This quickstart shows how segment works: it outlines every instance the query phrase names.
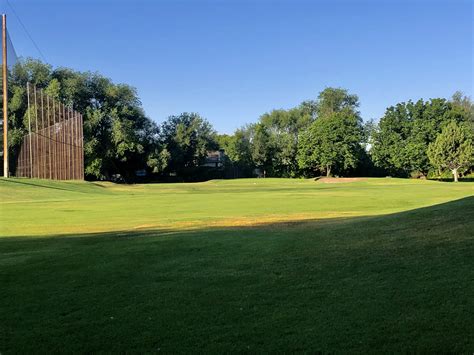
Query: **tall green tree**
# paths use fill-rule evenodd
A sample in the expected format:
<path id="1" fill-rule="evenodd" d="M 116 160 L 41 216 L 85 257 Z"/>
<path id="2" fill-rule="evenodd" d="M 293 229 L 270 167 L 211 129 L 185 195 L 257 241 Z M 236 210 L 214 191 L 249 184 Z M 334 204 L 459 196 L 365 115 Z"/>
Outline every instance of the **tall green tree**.
<path id="1" fill-rule="evenodd" d="M 19 61 L 10 72 L 9 91 L 10 102 L 9 109 L 10 146 L 12 150 L 12 158 L 20 145 L 23 137 L 28 131 L 26 116 L 27 106 L 26 89 L 27 82 L 45 90 L 45 92 L 56 100 L 72 107 L 83 114 L 84 124 L 85 174 L 88 179 L 108 179 L 114 174 L 120 174 L 128 179 L 133 179 L 135 170 L 145 168 L 154 169 L 146 163 L 154 161 L 148 158 L 160 148 L 158 139 L 158 127 L 145 115 L 135 89 L 125 84 L 117 84 L 97 73 L 79 72 L 65 68 L 54 69 L 49 65 L 33 59 L 28 59 L 23 61 Z"/>
<path id="2" fill-rule="evenodd" d="M 204 160 L 209 150 L 217 149 L 216 133 L 209 122 L 195 113 L 183 113 L 176 116 L 171 116 L 161 125 L 160 142 L 169 154 L 169 160 L 166 167 L 166 172 L 175 174 L 180 177 L 187 178 L 196 173 L 196 169 Z"/>
<path id="3" fill-rule="evenodd" d="M 269 160 L 270 168 L 272 175 L 283 177 L 293 177 L 298 175 L 299 171 L 297 160 L 298 141 L 300 133 L 307 129 L 313 121 L 313 114 L 312 109 L 307 102 L 298 107 L 287 110 L 274 110 L 261 116 L 260 123 L 265 129 L 268 135 L 268 143 L 271 149 L 271 156 Z"/>
<path id="4" fill-rule="evenodd" d="M 358 96 L 353 94 L 349 94 L 346 89 L 328 87 L 323 90 L 319 95 L 316 104 L 316 109 L 317 117 L 327 117 L 335 113 L 345 110 L 355 111 L 355 110 L 359 105 L 359 101 Z"/>
<path id="5" fill-rule="evenodd" d="M 251 153 L 252 159 L 256 167 L 263 170 L 265 175 L 271 167 L 272 148 L 270 144 L 270 136 L 265 126 L 261 123 L 257 123 L 251 127 Z"/>
<path id="6" fill-rule="evenodd" d="M 441 130 L 449 121 L 464 122 L 469 119 L 469 111 L 458 107 L 454 103 L 440 98 L 427 101 L 419 100 L 415 102 L 400 103 L 387 109 L 372 137 L 372 147 L 370 152 L 376 166 L 384 169 L 392 175 L 405 176 L 412 174 L 420 174 L 426 176 L 432 167 L 427 154 L 427 146 L 434 141 Z"/>
<path id="7" fill-rule="evenodd" d="M 452 172 L 455 182 L 458 182 L 459 171 L 464 168 L 465 169 L 474 164 L 474 146 L 472 133 L 466 124 L 459 124 L 454 121 L 450 121 L 438 136 L 434 142 L 430 143 L 427 152 L 430 160 L 433 165 L 442 169 L 448 169 Z"/>
<path id="8" fill-rule="evenodd" d="M 312 173 L 319 172 L 325 172 L 328 177 L 334 171 L 341 173 L 347 172 L 350 169 L 356 167 L 363 148 L 361 146 L 364 136 L 364 132 L 361 119 L 357 110 L 358 104 L 357 96 L 349 94 L 347 90 L 341 89 L 328 88 L 319 94 L 318 109 L 318 117 L 311 125 L 308 130 L 302 133 L 298 145 L 298 163 L 300 168 Z"/>
<path id="9" fill-rule="evenodd" d="M 232 169 L 233 168 L 237 169 L 233 175 L 242 176 L 251 176 L 254 166 L 252 158 L 251 139 L 251 135 L 249 127 L 243 127 L 235 131 L 233 135 L 220 135 L 218 138 L 219 147 L 224 150 Z"/>
<path id="10" fill-rule="evenodd" d="M 462 92 L 458 91 L 453 94 L 451 101 L 452 105 L 452 109 L 451 118 L 457 121 L 466 121 L 469 123 L 468 127 L 474 132 L 474 103 L 470 97 L 465 96 Z"/>
<path id="11" fill-rule="evenodd" d="M 342 111 L 317 120 L 311 126 L 308 131 L 302 134 L 299 145 L 298 162 L 300 168 L 312 172 L 325 172 L 327 176 L 331 176 L 332 171 L 339 173 L 344 173 L 357 166 L 362 149 L 361 143 L 363 136 L 362 128 L 360 120 L 354 113 Z"/>

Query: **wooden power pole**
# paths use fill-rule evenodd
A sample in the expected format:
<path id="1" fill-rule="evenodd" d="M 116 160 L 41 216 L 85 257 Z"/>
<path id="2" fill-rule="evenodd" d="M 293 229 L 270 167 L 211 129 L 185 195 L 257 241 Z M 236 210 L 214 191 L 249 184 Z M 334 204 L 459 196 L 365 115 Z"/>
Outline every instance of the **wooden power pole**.
<path id="1" fill-rule="evenodd" d="M 3 177 L 9 177 L 8 149 L 8 89 L 7 82 L 8 78 L 7 65 L 7 37 L 6 20 L 6 16 L 4 13 L 2 16 L 2 56 L 3 94 L 3 148 L 4 170 Z"/>

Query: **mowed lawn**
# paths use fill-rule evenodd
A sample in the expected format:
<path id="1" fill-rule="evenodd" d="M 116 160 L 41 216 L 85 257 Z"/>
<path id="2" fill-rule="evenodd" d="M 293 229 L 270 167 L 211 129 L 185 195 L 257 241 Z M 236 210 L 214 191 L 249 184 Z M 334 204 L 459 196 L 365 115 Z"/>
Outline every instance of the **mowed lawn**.
<path id="1" fill-rule="evenodd" d="M 270 179 L 247 179 L 188 184 L 116 185 L 110 183 L 56 182 L 22 179 L 0 180 L 0 353 L 39 352 L 196 352 L 212 353 L 235 352 L 473 352 L 474 344 L 474 182 L 450 183 L 393 179 L 375 179 L 346 183 L 326 183 L 309 180 Z"/>

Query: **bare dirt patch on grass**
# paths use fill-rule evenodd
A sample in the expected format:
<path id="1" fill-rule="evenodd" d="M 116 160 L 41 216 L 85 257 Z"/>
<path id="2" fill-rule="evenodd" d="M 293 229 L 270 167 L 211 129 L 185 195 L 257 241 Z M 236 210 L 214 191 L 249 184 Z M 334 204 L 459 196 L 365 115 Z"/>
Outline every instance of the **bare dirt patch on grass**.
<path id="1" fill-rule="evenodd" d="M 324 212 L 291 214 L 285 215 L 272 215 L 262 216 L 219 219 L 210 221 L 208 220 L 204 221 L 198 220 L 176 222 L 169 224 L 145 224 L 134 227 L 133 230 L 144 230 L 157 229 L 169 231 L 174 230 L 180 231 L 187 230 L 196 230 L 206 228 L 248 227 L 285 226 L 293 226 L 299 224 L 316 222 L 320 224 L 324 222 L 333 222 L 336 220 L 344 221 L 351 217 L 359 217 L 362 215 L 356 211 L 347 211 L 343 212 L 337 211 L 328 211 Z"/>

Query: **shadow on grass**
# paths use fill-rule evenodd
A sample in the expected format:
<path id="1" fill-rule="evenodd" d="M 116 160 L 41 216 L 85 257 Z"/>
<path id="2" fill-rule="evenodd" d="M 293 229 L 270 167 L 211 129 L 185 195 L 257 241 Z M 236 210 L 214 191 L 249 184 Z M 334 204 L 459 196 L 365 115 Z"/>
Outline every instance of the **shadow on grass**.
<path id="1" fill-rule="evenodd" d="M 0 238 L 0 315 L 0 350 L 5 353 L 122 353 L 127 352 L 202 353 L 291 353 L 295 352 L 404 353 L 471 352 L 474 347 L 473 291 L 474 196 L 455 201 L 385 216 L 345 218 L 263 224 L 258 226 L 211 227 L 180 231 L 163 229 L 92 233 L 69 236 Z"/>
<path id="2" fill-rule="evenodd" d="M 65 191 L 69 191 L 83 193 L 90 193 L 88 192 L 79 191 L 76 189 L 69 189 L 58 187 L 47 185 L 45 185 L 40 182 L 34 183 L 36 182 L 31 182 L 31 179 L 27 178 L 16 178 L 14 179 L 0 179 L 0 182 L 7 184 L 15 184 L 24 185 L 42 188 L 57 190 Z M 52 180 L 44 180 L 49 182 Z"/>
<path id="3" fill-rule="evenodd" d="M 423 222 L 432 226 L 439 225 L 441 221 L 454 224 L 465 223 L 474 224 L 474 195 L 457 200 L 444 203 L 386 215 L 346 217 L 322 218 L 295 220 L 276 221 L 251 224 L 231 225 L 193 226 L 179 228 L 148 228 L 99 232 L 58 234 L 46 236 L 12 236 L 0 238 L 0 247 L 2 242 L 22 241 L 27 242 L 51 240 L 87 238 L 131 238 L 185 236 L 208 235 L 212 233 L 219 233 L 244 234 L 250 231 L 260 232 L 277 233 L 291 229 L 318 230 L 341 228 L 349 231 L 354 228 L 369 228 L 374 227 L 381 228 L 394 224 L 399 228 L 403 228 L 405 224 Z"/>

